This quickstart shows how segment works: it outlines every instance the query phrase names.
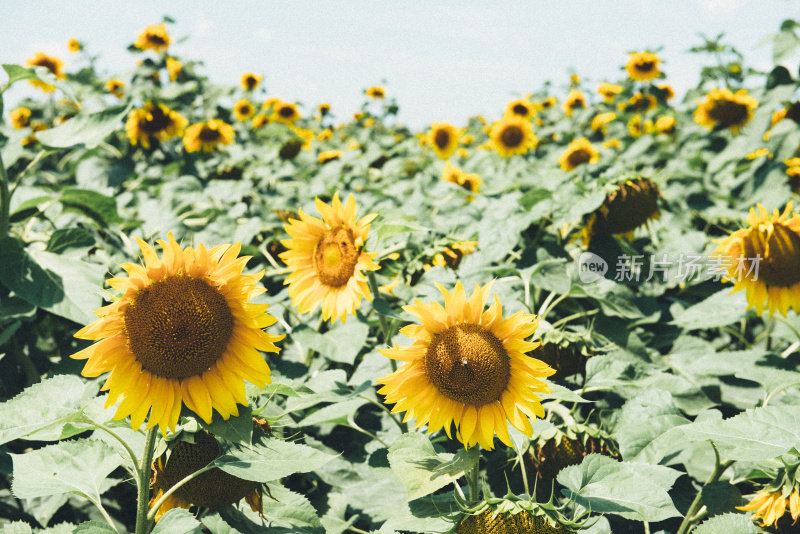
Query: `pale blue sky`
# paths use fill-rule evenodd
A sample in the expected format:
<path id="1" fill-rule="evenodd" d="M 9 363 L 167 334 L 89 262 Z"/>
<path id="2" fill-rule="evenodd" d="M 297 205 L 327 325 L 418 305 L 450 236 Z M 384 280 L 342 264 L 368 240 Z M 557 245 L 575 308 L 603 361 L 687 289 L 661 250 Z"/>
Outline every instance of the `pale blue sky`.
<path id="1" fill-rule="evenodd" d="M 618 78 L 630 51 L 660 47 L 667 79 L 680 94 L 697 82 L 702 59 L 687 53 L 688 48 L 700 43 L 699 32 L 712 36 L 724 30 L 728 41 L 744 53 L 747 64 L 764 69 L 771 69 L 771 46 L 755 47 L 767 34 L 776 32 L 783 18 L 800 18 L 800 7 L 795 0 L 666 0 L 494 1 L 381 2 L 377 1 L 164 1 L 140 0 L 122 3 L 90 1 L 11 1 L 0 4 L 0 62 L 20 63 L 40 50 L 67 60 L 67 70 L 77 59 L 66 51 L 66 42 L 71 36 L 85 42 L 89 51 L 100 56 L 99 68 L 111 73 L 126 74 L 138 58 L 125 50 L 141 30 L 167 13 L 178 21 L 169 30 L 174 39 L 189 37 L 170 49 L 175 54 L 205 61 L 205 72 L 216 82 L 237 84 L 242 71 L 260 72 L 271 95 L 304 103 L 307 110 L 323 101 L 331 102 L 338 118 L 347 118 L 361 105 L 363 88 L 386 80 L 387 94 L 398 97 L 401 121 L 416 128 L 444 119 L 462 125 L 471 114 L 499 117 L 506 102 L 516 95 L 538 89 L 546 79 L 552 81 L 560 98 L 572 69 L 594 88 L 599 81 Z M 8 96 L 12 102 L 29 90 L 22 84 Z"/>

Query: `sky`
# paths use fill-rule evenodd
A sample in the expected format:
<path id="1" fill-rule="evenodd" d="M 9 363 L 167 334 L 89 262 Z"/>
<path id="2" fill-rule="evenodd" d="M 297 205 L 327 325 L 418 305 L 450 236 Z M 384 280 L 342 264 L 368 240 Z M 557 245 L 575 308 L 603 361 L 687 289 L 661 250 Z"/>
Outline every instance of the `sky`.
<path id="1" fill-rule="evenodd" d="M 545 81 L 552 81 L 554 94 L 563 98 L 571 72 L 578 73 L 591 91 L 602 81 L 619 80 L 629 52 L 658 49 L 663 71 L 679 96 L 698 82 L 700 68 L 713 60 L 687 53 L 690 47 L 701 44 L 700 32 L 712 37 L 725 31 L 725 40 L 745 55 L 745 65 L 765 70 L 772 69 L 771 45 L 757 45 L 787 18 L 800 19 L 800 6 L 796 0 L 632 0 L 491 1 L 459 0 L 379 2 L 362 0 L 226 1 L 209 2 L 140 0 L 127 2 L 8 0 L 0 4 L 0 62 L 21 64 L 39 50 L 66 60 L 66 71 L 78 60 L 67 52 L 67 42 L 72 36 L 84 42 L 89 53 L 99 56 L 98 67 L 110 76 L 129 73 L 138 57 L 125 50 L 147 25 L 158 23 L 166 13 L 177 21 L 167 28 L 174 41 L 169 52 L 183 59 L 203 60 L 202 72 L 218 83 L 237 84 L 243 71 L 261 73 L 269 95 L 303 103 L 309 113 L 319 102 L 331 102 L 335 116 L 344 121 L 363 103 L 365 87 L 384 84 L 388 95 L 397 98 L 400 108 L 398 121 L 417 129 L 442 120 L 462 126 L 470 115 L 500 116 L 509 99 L 540 89 Z M 24 83 L 9 90 L 6 107 L 33 91 Z"/>

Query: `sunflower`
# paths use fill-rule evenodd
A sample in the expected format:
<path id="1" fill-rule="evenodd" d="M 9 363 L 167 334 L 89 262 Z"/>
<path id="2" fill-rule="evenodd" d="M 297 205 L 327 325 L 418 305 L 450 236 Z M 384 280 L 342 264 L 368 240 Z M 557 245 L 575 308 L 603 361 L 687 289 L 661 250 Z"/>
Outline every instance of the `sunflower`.
<path id="1" fill-rule="evenodd" d="M 630 118 L 627 124 L 627 128 L 629 133 L 631 137 L 637 138 L 641 136 L 644 130 L 644 127 L 641 115 L 640 114 L 636 114 Z"/>
<path id="2" fill-rule="evenodd" d="M 556 522 L 549 521 L 544 515 L 535 516 L 524 510 L 513 513 L 497 511 L 493 513 L 492 508 L 488 508 L 479 514 L 469 515 L 457 525 L 456 534 L 566 534 L 571 531 Z"/>
<path id="3" fill-rule="evenodd" d="M 335 160 L 340 158 L 342 154 L 342 150 L 329 150 L 327 151 L 323 151 L 318 154 L 318 162 L 322 164 Z"/>
<path id="4" fill-rule="evenodd" d="M 789 178 L 789 185 L 793 193 L 800 194 L 800 158 L 796 157 L 783 160 L 783 162 L 787 167 L 785 172 Z"/>
<path id="5" fill-rule="evenodd" d="M 157 522 L 169 510 L 175 508 L 189 508 L 193 506 L 203 506 L 212 510 L 237 503 L 244 497 L 254 512 L 263 513 L 263 491 L 260 483 L 246 480 L 233 476 L 219 468 L 215 468 L 203 473 L 180 487 L 163 502 L 155 516 Z M 181 440 L 173 442 L 169 454 L 165 452 L 153 462 L 153 472 L 151 484 L 155 491 L 149 503 L 150 508 L 171 488 L 187 476 L 203 468 L 220 456 L 220 447 L 213 435 L 202 431 L 193 434 L 193 443 Z"/>
<path id="6" fill-rule="evenodd" d="M 317 135 L 317 140 L 322 141 L 329 140 L 332 138 L 333 134 L 332 130 L 330 128 L 326 128 L 318 134 Z"/>
<path id="7" fill-rule="evenodd" d="M 74 53 L 81 51 L 82 47 L 80 41 L 74 38 L 70 38 L 67 45 L 69 52 Z"/>
<path id="8" fill-rule="evenodd" d="M 182 63 L 174 58 L 168 57 L 166 60 L 166 69 L 170 80 L 175 82 L 179 76 L 182 72 L 183 68 Z"/>
<path id="9" fill-rule="evenodd" d="M 442 175 L 442 180 L 455 184 L 472 193 L 477 193 L 482 182 L 479 175 L 475 174 L 468 174 L 455 167 L 448 161 Z M 465 199 L 470 202 L 474 200 L 474 196 L 468 195 Z"/>
<path id="10" fill-rule="evenodd" d="M 655 96 L 648 94 L 640 93 L 636 93 L 629 99 L 629 103 L 626 109 L 630 111 L 645 112 L 650 110 L 657 106 L 657 100 Z"/>
<path id="11" fill-rule="evenodd" d="M 433 148 L 440 159 L 447 159 L 454 153 L 457 148 L 461 131 L 453 125 L 449 123 L 432 123 L 431 128 L 426 138 L 427 144 Z"/>
<path id="12" fill-rule="evenodd" d="M 255 108 L 252 103 L 245 99 L 240 99 L 234 106 L 233 110 L 234 114 L 238 121 L 244 121 L 249 119 L 253 116 L 255 112 Z"/>
<path id="13" fill-rule="evenodd" d="M 712 255 L 721 259 L 721 265 L 727 270 L 727 279 L 734 281 L 734 291 L 746 289 L 748 307 L 754 306 L 758 314 L 767 306 L 771 316 L 776 310 L 785 316 L 790 308 L 800 313 L 800 215 L 792 213 L 793 204 L 789 202 L 782 214 L 776 208 L 772 215 L 760 204 L 750 210 L 747 222 L 750 227 L 738 230 L 720 241 Z"/>
<path id="14" fill-rule="evenodd" d="M 374 99 L 381 99 L 385 98 L 385 89 L 380 86 L 372 86 L 365 90 L 366 97 L 367 96 Z"/>
<path id="15" fill-rule="evenodd" d="M 567 116 L 571 117 L 575 109 L 582 109 L 586 107 L 586 103 L 585 96 L 582 91 L 576 90 L 571 90 L 566 99 L 564 103 L 564 110 Z"/>
<path id="16" fill-rule="evenodd" d="M 753 520 L 760 518 L 762 527 L 773 526 L 777 528 L 778 522 L 788 508 L 792 517 L 794 526 L 800 516 L 800 495 L 797 488 L 792 489 L 790 493 L 786 494 L 783 487 L 778 489 L 759 491 L 753 499 L 747 505 L 735 507 L 744 511 L 754 511 L 752 518 Z"/>
<path id="17" fill-rule="evenodd" d="M 507 104 L 505 109 L 504 116 L 517 116 L 526 119 L 530 119 L 535 113 L 535 107 L 528 98 L 521 98 L 512 101 Z"/>
<path id="18" fill-rule="evenodd" d="M 599 152 L 585 137 L 574 140 L 570 142 L 566 149 L 559 158 L 559 163 L 562 169 L 568 172 L 573 170 L 579 166 L 586 163 L 595 164 L 599 159 Z"/>
<path id="19" fill-rule="evenodd" d="M 130 415 L 133 429 L 139 429 L 150 411 L 148 428 L 158 425 L 163 433 L 176 427 L 183 403 L 207 423 L 211 422 L 213 408 L 225 419 L 238 415 L 237 404 L 247 405 L 244 379 L 262 388 L 270 379 L 270 369 L 258 351 L 279 352 L 274 343 L 283 338 L 261 330 L 277 321 L 265 312 L 269 305 L 249 303 L 249 299 L 264 292 L 256 283 L 264 274 L 241 274 L 249 256 L 237 258 L 241 245 L 221 245 L 208 250 L 202 245 L 182 249 L 170 232 L 167 241 L 159 240 L 164 255 L 160 259 L 152 246 L 137 238 L 145 262 L 144 266 L 126 262 L 121 265 L 129 276 L 109 279 L 108 284 L 123 295 L 95 313 L 101 318 L 76 332 L 76 338 L 99 341 L 71 357 L 88 360 L 82 372 L 84 376 L 93 377 L 112 372 L 101 389 L 109 391 L 105 407 L 121 402 L 114 417 L 118 420 Z"/>
<path id="20" fill-rule="evenodd" d="M 273 106 L 273 112 L 271 116 L 271 120 L 289 125 L 293 125 L 301 116 L 298 109 L 297 105 L 292 103 L 282 102 L 278 101 Z"/>
<path id="21" fill-rule="evenodd" d="M 622 92 L 623 88 L 621 85 L 603 82 L 598 85 L 597 91 L 603 98 L 605 103 L 612 103 L 618 94 Z"/>
<path id="22" fill-rule="evenodd" d="M 315 137 L 313 130 L 305 128 L 295 127 L 291 131 L 300 138 L 301 142 L 301 150 L 310 150 L 312 141 Z"/>
<path id="23" fill-rule="evenodd" d="M 33 58 L 28 58 L 25 64 L 29 67 L 45 67 L 58 79 L 65 79 L 66 75 L 62 71 L 63 65 L 63 61 L 55 57 L 46 54 L 42 52 L 37 52 Z M 55 86 L 39 80 L 28 80 L 31 84 L 45 92 L 54 92 Z"/>
<path id="24" fill-rule="evenodd" d="M 270 120 L 269 116 L 262 114 L 258 114 L 253 117 L 252 122 L 252 128 L 257 129 L 261 128 L 269 124 Z"/>
<path id="25" fill-rule="evenodd" d="M 291 239 L 280 241 L 287 251 L 280 254 L 280 258 L 285 262 L 291 272 L 284 283 L 289 285 L 288 291 L 294 305 L 302 313 L 312 312 L 320 303 L 323 319 L 333 322 L 338 318 L 345 323 L 347 315 L 355 312 L 363 297 L 371 301 L 372 297 L 364 271 L 378 270 L 379 266 L 373 260 L 377 253 L 366 252 L 363 248 L 367 238 L 371 222 L 377 214 L 368 214 L 356 222 L 356 202 L 352 195 L 342 204 L 337 190 L 330 205 L 317 198 L 316 207 L 323 218 L 319 219 L 299 211 L 299 219 L 290 219 L 285 228 Z"/>
<path id="26" fill-rule="evenodd" d="M 428 263 L 424 264 L 423 269 L 426 271 L 435 266 L 442 267 L 448 267 L 454 270 L 457 269 L 463 257 L 473 253 L 478 245 L 478 241 L 460 241 L 445 247 L 442 251 L 435 253 Z"/>
<path id="27" fill-rule="evenodd" d="M 747 94 L 746 89 L 741 89 L 735 93 L 726 88 L 724 89 L 713 89 L 698 106 L 694 115 L 694 120 L 699 124 L 710 129 L 721 128 L 729 128 L 734 134 L 739 132 L 753 117 L 753 112 L 758 105 L 757 100 Z"/>
<path id="28" fill-rule="evenodd" d="M 260 84 L 263 78 L 263 76 L 251 72 L 247 72 L 242 74 L 240 82 L 242 87 L 245 91 L 252 91 L 256 89 Z"/>
<path id="29" fill-rule="evenodd" d="M 655 123 L 655 129 L 658 134 L 671 135 L 675 133 L 676 119 L 672 116 L 665 115 L 658 118 Z"/>
<path id="30" fill-rule="evenodd" d="M 634 230 L 660 217 L 658 201 L 661 196 L 659 189 L 652 181 L 644 178 L 637 178 L 623 183 L 613 192 L 607 195 L 602 205 L 593 213 L 588 216 L 583 233 L 583 242 L 587 246 L 594 235 L 623 235 L 630 239 L 633 234 Z"/>
<path id="31" fill-rule="evenodd" d="M 748 160 L 754 160 L 766 156 L 771 159 L 773 156 L 772 152 L 767 148 L 762 147 L 752 152 L 748 153 L 744 158 Z"/>
<path id="32" fill-rule="evenodd" d="M 800 102 L 794 102 L 787 107 L 781 110 L 772 113 L 771 122 L 771 126 L 774 126 L 781 121 L 785 119 L 789 119 L 800 125 Z"/>
<path id="33" fill-rule="evenodd" d="M 675 93 L 673 89 L 670 85 L 666 84 L 661 84 L 657 88 L 660 93 L 661 98 L 665 101 L 671 100 L 674 97 Z"/>
<path id="34" fill-rule="evenodd" d="M 660 61 L 657 55 L 647 52 L 630 53 L 629 59 L 625 66 L 629 76 L 632 80 L 641 81 L 648 81 L 659 77 L 660 73 L 658 66 Z"/>
<path id="35" fill-rule="evenodd" d="M 548 96 L 537 104 L 540 109 L 547 109 L 552 108 L 556 106 L 558 102 L 556 96 Z"/>
<path id="36" fill-rule="evenodd" d="M 13 128 L 17 129 L 26 128 L 29 124 L 29 120 L 31 116 L 31 110 L 25 107 L 21 107 L 11 111 L 9 115 L 11 122 Z"/>
<path id="37" fill-rule="evenodd" d="M 317 107 L 317 112 L 319 120 L 330 114 L 331 110 L 331 104 L 329 103 L 320 103 Z"/>
<path id="38" fill-rule="evenodd" d="M 218 145 L 225 145 L 233 143 L 235 135 L 234 127 L 219 119 L 213 119 L 206 122 L 198 123 L 188 127 L 182 141 L 187 152 L 194 152 L 201 149 L 206 152 L 213 152 Z"/>
<path id="39" fill-rule="evenodd" d="M 151 25 L 146 27 L 138 36 L 134 46 L 142 50 L 153 50 L 157 52 L 163 52 L 167 50 L 171 42 L 171 38 L 168 34 L 164 23 L 157 25 Z"/>
<path id="40" fill-rule="evenodd" d="M 620 140 L 616 138 L 612 138 L 602 143 L 602 146 L 606 148 L 620 149 L 622 145 Z"/>
<path id="41" fill-rule="evenodd" d="M 123 89 L 125 86 L 124 82 L 116 79 L 110 79 L 104 86 L 107 91 L 112 94 L 118 98 L 124 98 L 124 94 Z"/>
<path id="42" fill-rule="evenodd" d="M 538 138 L 534 135 L 531 123 L 527 120 L 515 115 L 512 115 L 495 122 L 492 126 L 489 135 L 489 146 L 495 150 L 500 156 L 507 157 L 517 154 L 524 154 L 538 145 Z"/>
<path id="43" fill-rule="evenodd" d="M 162 141 L 181 135 L 188 122 L 183 116 L 159 103 L 146 102 L 143 108 L 131 110 L 126 123 L 126 132 L 132 145 L 140 144 L 145 148 L 150 148 L 151 139 Z"/>
<path id="44" fill-rule="evenodd" d="M 402 309 L 418 318 L 422 325 L 406 325 L 399 332 L 415 340 L 411 346 L 378 349 L 385 357 L 406 362 L 399 370 L 376 381 L 384 385 L 379 391 L 393 407 L 392 412 L 405 411 L 404 422 L 416 417 L 415 428 L 427 424 L 429 433 L 443 429 L 451 437 L 451 423 L 456 425 L 458 439 L 467 447 L 479 444 L 486 449 L 492 449 L 494 433 L 505 445 L 512 446 L 507 429 L 507 421 L 524 434 L 532 436 L 532 427 L 529 418 L 541 417 L 545 414 L 537 392 L 549 392 L 549 386 L 539 379 L 553 374 L 554 370 L 542 362 L 524 354 L 538 347 L 539 343 L 524 341 L 536 331 L 538 317 L 520 311 L 503 320 L 501 303 L 497 295 L 488 311 L 483 311 L 492 284 L 477 286 L 468 300 L 461 282 L 457 281 L 452 294 L 437 283 L 444 298 L 444 307 L 437 303 L 426 304 L 418 300 Z"/>
<path id="45" fill-rule="evenodd" d="M 616 119 L 616 113 L 612 112 L 605 112 L 597 115 L 592 119 L 590 127 L 593 131 L 600 131 L 605 134 L 607 126 L 609 123 Z"/>

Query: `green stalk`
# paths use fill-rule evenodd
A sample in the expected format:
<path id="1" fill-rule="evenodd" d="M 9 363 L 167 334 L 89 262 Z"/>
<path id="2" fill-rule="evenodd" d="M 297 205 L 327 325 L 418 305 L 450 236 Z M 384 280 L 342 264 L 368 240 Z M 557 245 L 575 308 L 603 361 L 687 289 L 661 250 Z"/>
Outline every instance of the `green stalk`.
<path id="1" fill-rule="evenodd" d="M 148 534 L 150 531 L 150 519 L 148 515 L 148 505 L 150 493 L 149 479 L 150 475 L 155 442 L 157 434 L 157 427 L 153 427 L 147 431 L 144 450 L 142 457 L 141 463 L 138 467 L 137 509 L 136 520 L 135 534 Z"/>
<path id="2" fill-rule="evenodd" d="M 377 311 L 379 319 L 381 330 L 382 331 L 384 344 L 388 345 L 390 338 L 389 326 L 384 315 Z M 373 298 L 379 298 L 380 295 L 374 271 L 368 271 L 368 281 L 370 289 L 373 294 Z"/>
<path id="3" fill-rule="evenodd" d="M 692 525 L 696 522 L 698 518 L 697 513 L 702 504 L 702 489 L 706 486 L 717 481 L 724 471 L 734 463 L 732 459 L 721 464 L 719 453 L 713 442 L 711 444 L 715 454 L 715 467 L 711 474 L 698 492 L 686 513 L 680 526 L 676 534 L 687 534 Z"/>
<path id="4" fill-rule="evenodd" d="M 474 466 L 465 473 L 469 488 L 469 495 L 470 505 L 473 505 L 479 501 L 479 467 L 480 459 L 478 459 Z"/>
<path id="5" fill-rule="evenodd" d="M 5 238 L 8 234 L 9 229 L 10 203 L 10 197 L 8 177 L 2 158 L 2 154 L 0 152 L 0 239 Z M 2 92 L 0 92 L 0 117 L 2 117 L 4 107 L 3 102 Z"/>

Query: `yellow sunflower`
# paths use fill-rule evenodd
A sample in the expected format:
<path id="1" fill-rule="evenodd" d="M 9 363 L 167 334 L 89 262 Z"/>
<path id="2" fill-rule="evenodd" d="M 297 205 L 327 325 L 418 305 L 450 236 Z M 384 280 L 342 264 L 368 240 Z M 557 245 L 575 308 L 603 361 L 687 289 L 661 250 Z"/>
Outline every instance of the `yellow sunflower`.
<path id="1" fill-rule="evenodd" d="M 577 90 L 572 90 L 568 95 L 564 103 L 564 110 L 567 115 L 571 117 L 575 109 L 582 109 L 586 107 L 586 103 L 585 96 L 581 91 Z"/>
<path id="2" fill-rule="evenodd" d="M 698 106 L 694 115 L 694 120 L 699 124 L 710 129 L 719 128 L 729 128 L 734 134 L 739 132 L 753 117 L 753 112 L 758 106 L 757 100 L 747 94 L 746 89 L 741 89 L 733 94 L 728 88 L 722 89 L 713 89 Z"/>
<path id="3" fill-rule="evenodd" d="M 520 117 L 524 119 L 530 119 L 535 113 L 535 107 L 528 98 L 522 98 L 511 101 L 507 104 L 505 109 L 504 116 L 507 116 L 511 115 Z"/>
<path id="4" fill-rule="evenodd" d="M 603 98 L 605 103 L 612 103 L 618 94 L 622 92 L 623 88 L 621 85 L 603 82 L 598 85 L 597 91 Z"/>
<path id="5" fill-rule="evenodd" d="M 465 517 L 458 525 L 456 529 L 456 534 L 569 534 L 569 530 L 560 524 L 553 522 L 543 515 L 536 516 L 524 510 L 513 513 L 488 508 L 479 514 L 472 514 Z"/>
<path id="6" fill-rule="evenodd" d="M 75 53 L 79 52 L 82 48 L 80 41 L 74 38 L 70 38 L 67 45 L 68 47 L 69 52 L 74 53 Z"/>
<path id="7" fill-rule="evenodd" d="M 291 272 L 284 283 L 289 285 L 288 291 L 294 305 L 302 313 L 311 312 L 320 304 L 323 319 L 333 322 L 338 318 L 345 323 L 347 315 L 355 313 L 363 297 L 371 301 L 372 297 L 365 272 L 380 269 L 373 259 L 378 253 L 366 252 L 363 248 L 367 238 L 371 222 L 378 214 L 368 214 L 356 222 L 356 202 L 351 194 L 346 203 L 342 204 L 337 190 L 330 205 L 316 198 L 316 206 L 323 219 L 318 219 L 299 210 L 299 219 L 290 219 L 285 228 L 291 239 L 280 241 L 287 250 L 279 255 Z"/>
<path id="8" fill-rule="evenodd" d="M 57 79 L 65 79 L 66 75 L 62 71 L 63 65 L 63 61 L 55 57 L 46 54 L 42 52 L 37 52 L 33 58 L 28 58 L 25 64 L 29 67 L 34 67 L 38 66 L 47 68 Z M 45 92 L 53 92 L 56 88 L 52 85 L 38 80 L 28 80 L 31 84 Z"/>
<path id="9" fill-rule="evenodd" d="M 800 313 L 800 215 L 792 213 L 793 204 L 789 202 L 782 214 L 776 208 L 771 216 L 761 204 L 750 210 L 747 220 L 749 227 L 738 230 L 720 241 L 712 256 L 721 259 L 721 265 L 727 272 L 727 279 L 734 282 L 734 291 L 746 289 L 748 307 L 754 306 L 759 315 L 766 306 L 771 316 L 776 310 L 785 316 L 790 308 Z"/>
<path id="10" fill-rule="evenodd" d="M 253 91 L 258 87 L 262 80 L 263 76 L 249 72 L 245 72 L 247 73 L 242 74 L 240 83 L 242 87 L 245 91 Z"/>
<path id="11" fill-rule="evenodd" d="M 240 99 L 234 106 L 233 111 L 235 116 L 237 120 L 242 121 L 248 120 L 253 116 L 255 112 L 255 108 L 252 103 L 245 99 Z"/>
<path id="12" fill-rule="evenodd" d="M 271 116 L 271 120 L 283 123 L 289 125 L 293 125 L 301 116 L 297 105 L 292 103 L 284 102 L 277 102 L 273 104 L 273 112 Z"/>
<path id="13" fill-rule="evenodd" d="M 659 90 L 664 101 L 668 101 L 674 97 L 675 93 L 673 89 L 670 85 L 666 84 L 662 84 L 657 87 L 658 91 Z"/>
<path id="14" fill-rule="evenodd" d="M 123 89 L 125 86 L 124 82 L 116 79 L 112 79 L 105 83 L 105 90 L 112 94 L 118 98 L 124 98 L 124 94 Z"/>
<path id="15" fill-rule="evenodd" d="M 140 144 L 145 148 L 149 148 L 151 139 L 162 141 L 181 135 L 188 122 L 183 116 L 159 103 L 146 102 L 143 108 L 131 110 L 126 123 L 127 135 L 132 145 Z"/>
<path id="16" fill-rule="evenodd" d="M 166 69 L 170 80 L 175 82 L 179 76 L 182 72 L 183 68 L 182 63 L 174 58 L 168 57 L 166 60 Z"/>
<path id="17" fill-rule="evenodd" d="M 468 174 L 455 167 L 448 161 L 443 171 L 442 180 L 455 184 L 473 193 L 477 193 L 482 182 L 479 175 L 475 174 Z M 465 199 L 470 202 L 474 200 L 474 196 L 468 195 Z"/>
<path id="18" fill-rule="evenodd" d="M 616 113 L 612 112 L 604 112 L 597 115 L 592 119 L 590 127 L 593 131 L 600 131 L 605 134 L 608 124 L 616 119 Z"/>
<path id="19" fill-rule="evenodd" d="M 619 149 L 620 149 L 622 145 L 620 140 L 616 138 L 612 138 L 602 143 L 602 146 L 606 148 Z"/>
<path id="20" fill-rule="evenodd" d="M 11 120 L 12 128 L 19 129 L 27 127 L 29 124 L 29 120 L 31 116 L 31 110 L 25 107 L 22 107 L 12 110 L 9 115 Z"/>
<path id="21" fill-rule="evenodd" d="M 533 434 L 530 419 L 544 416 L 544 411 L 537 393 L 550 391 L 548 385 L 539 379 L 553 374 L 554 370 L 541 361 L 527 356 L 540 343 L 524 341 L 536 331 L 538 317 L 520 311 L 503 320 L 501 303 L 497 295 L 487 311 L 483 312 L 492 283 L 480 288 L 478 284 L 468 300 L 461 282 L 457 281 L 452 294 L 437 283 L 444 298 L 444 307 L 437 303 L 426 304 L 418 300 L 402 308 L 422 323 L 403 326 L 401 333 L 414 339 L 413 345 L 379 350 L 386 357 L 406 363 L 400 369 L 376 381 L 384 385 L 379 391 L 393 407 L 392 412 L 406 412 L 404 422 L 416 417 L 415 429 L 426 424 L 428 434 L 442 429 L 451 437 L 451 425 L 455 424 L 457 438 L 467 447 L 479 444 L 486 449 L 494 448 L 493 437 L 495 433 L 504 444 L 512 446 L 508 433 L 507 421 L 529 437 Z"/>
<path id="22" fill-rule="evenodd" d="M 159 521 L 164 514 L 175 507 L 187 509 L 193 506 L 202 506 L 212 510 L 238 503 L 243 497 L 254 512 L 263 513 L 263 491 L 260 483 L 242 479 L 231 475 L 219 468 L 214 468 L 198 476 L 180 487 L 163 502 L 155 516 L 155 520 Z M 187 476 L 201 469 L 220 456 L 220 448 L 214 436 L 204 431 L 193 433 L 194 442 L 179 440 L 172 444 L 169 454 L 165 452 L 153 462 L 151 485 L 155 491 L 149 503 L 151 508 L 166 492 Z"/>
<path id="23" fill-rule="evenodd" d="M 432 147 L 440 159 L 447 159 L 454 153 L 458 145 L 459 139 L 461 135 L 461 131 L 453 125 L 449 123 L 432 123 L 431 128 L 426 138 L 426 144 Z"/>
<path id="24" fill-rule="evenodd" d="M 269 305 L 251 303 L 247 300 L 264 292 L 256 283 L 264 274 L 241 274 L 249 257 L 238 258 L 240 244 L 218 246 L 208 250 L 202 245 L 182 249 L 170 232 L 167 241 L 159 240 L 164 253 L 160 259 L 152 246 L 137 238 L 145 262 L 144 266 L 131 263 L 121 264 L 129 276 L 109 279 L 109 286 L 123 294 L 116 301 L 96 311 L 99 319 L 78 331 L 76 338 L 99 341 L 71 357 L 87 361 L 81 374 L 92 378 L 111 371 L 102 389 L 109 391 L 106 408 L 121 401 L 113 418 L 118 420 L 130 415 L 133 429 L 138 429 L 147 417 L 149 429 L 158 425 L 162 432 L 176 427 L 183 403 L 207 423 L 211 422 L 213 408 L 225 419 L 238 415 L 237 404 L 247 405 L 244 379 L 260 387 L 270 382 L 270 370 L 259 351 L 279 352 L 274 343 L 283 338 L 262 331 L 277 320 L 265 312 Z"/>
<path id="25" fill-rule="evenodd" d="M 595 212 L 588 216 L 583 232 L 583 245 L 588 245 L 594 235 L 622 235 L 630 240 L 637 228 L 648 225 L 649 221 L 658 219 L 660 215 L 658 204 L 661 194 L 656 184 L 646 178 L 639 178 L 620 184 L 617 190 L 607 195 L 603 203 Z"/>
<path id="26" fill-rule="evenodd" d="M 783 160 L 783 162 L 786 166 L 785 172 L 789 178 L 789 185 L 794 194 L 800 194 L 800 158 L 796 157 Z"/>
<path id="27" fill-rule="evenodd" d="M 529 120 L 524 119 L 518 116 L 512 115 L 495 122 L 492 126 L 489 135 L 489 146 L 495 150 L 500 156 L 507 157 L 517 154 L 526 154 L 530 149 L 538 147 L 538 138 L 534 135 L 532 126 Z"/>
<path id="28" fill-rule="evenodd" d="M 269 116 L 262 114 L 258 114 L 253 117 L 252 122 L 252 128 L 257 129 L 261 128 L 269 124 L 270 120 Z"/>
<path id="29" fill-rule="evenodd" d="M 632 137 L 637 138 L 641 136 L 644 130 L 644 127 L 641 115 L 640 114 L 636 114 L 630 118 L 627 124 L 627 128 L 629 133 Z"/>
<path id="30" fill-rule="evenodd" d="M 599 158 L 599 152 L 591 143 L 587 138 L 580 138 L 570 142 L 566 150 L 559 156 L 559 163 L 562 169 L 568 172 L 573 170 L 582 164 L 589 163 L 593 164 L 598 162 Z"/>
<path id="31" fill-rule="evenodd" d="M 335 160 L 340 158 L 342 154 L 342 150 L 329 150 L 327 151 L 323 151 L 318 154 L 318 162 L 322 164 Z"/>
<path id="32" fill-rule="evenodd" d="M 648 81 L 659 77 L 660 73 L 658 66 L 660 61 L 657 55 L 647 52 L 630 53 L 629 59 L 625 66 L 629 76 L 632 80 L 641 81 Z"/>
<path id="33" fill-rule="evenodd" d="M 365 94 L 369 97 L 375 99 L 381 99 L 385 98 L 385 89 L 380 86 L 372 86 L 365 90 Z"/>
<path id="34" fill-rule="evenodd" d="M 187 152 L 194 152 L 201 149 L 206 152 L 213 152 L 218 145 L 225 145 L 233 143 L 235 135 L 234 127 L 219 119 L 211 119 L 210 121 L 194 124 L 187 128 L 183 138 L 184 147 Z"/>
<path id="35" fill-rule="evenodd" d="M 547 109 L 552 108 L 556 106 L 558 102 L 557 98 L 554 96 L 547 96 L 546 98 L 538 103 L 538 107 L 542 109 Z"/>
<path id="36" fill-rule="evenodd" d="M 330 114 L 331 110 L 331 104 L 329 103 L 320 103 L 317 107 L 317 111 L 319 120 L 320 120 L 324 117 Z"/>
<path id="37" fill-rule="evenodd" d="M 157 25 L 151 25 L 146 27 L 138 36 L 134 46 L 142 50 L 153 50 L 157 52 L 163 52 L 167 50 L 171 42 L 171 39 L 167 32 L 165 24 L 164 23 Z"/>
<path id="38" fill-rule="evenodd" d="M 657 106 L 657 100 L 655 96 L 648 94 L 636 93 L 629 99 L 629 103 L 627 109 L 631 111 L 645 112 L 650 110 Z"/>
<path id="39" fill-rule="evenodd" d="M 675 133 L 676 121 L 675 117 L 666 115 L 658 118 L 655 123 L 655 129 L 658 134 L 669 135 Z"/>
<path id="40" fill-rule="evenodd" d="M 761 519 L 760 525 L 763 527 L 773 526 L 777 528 L 778 522 L 788 508 L 792 517 L 794 526 L 800 516 L 800 494 L 796 487 L 786 497 L 782 488 L 770 491 L 768 490 L 759 491 L 753 499 L 747 505 L 735 507 L 744 511 L 754 511 L 752 519 Z"/>

